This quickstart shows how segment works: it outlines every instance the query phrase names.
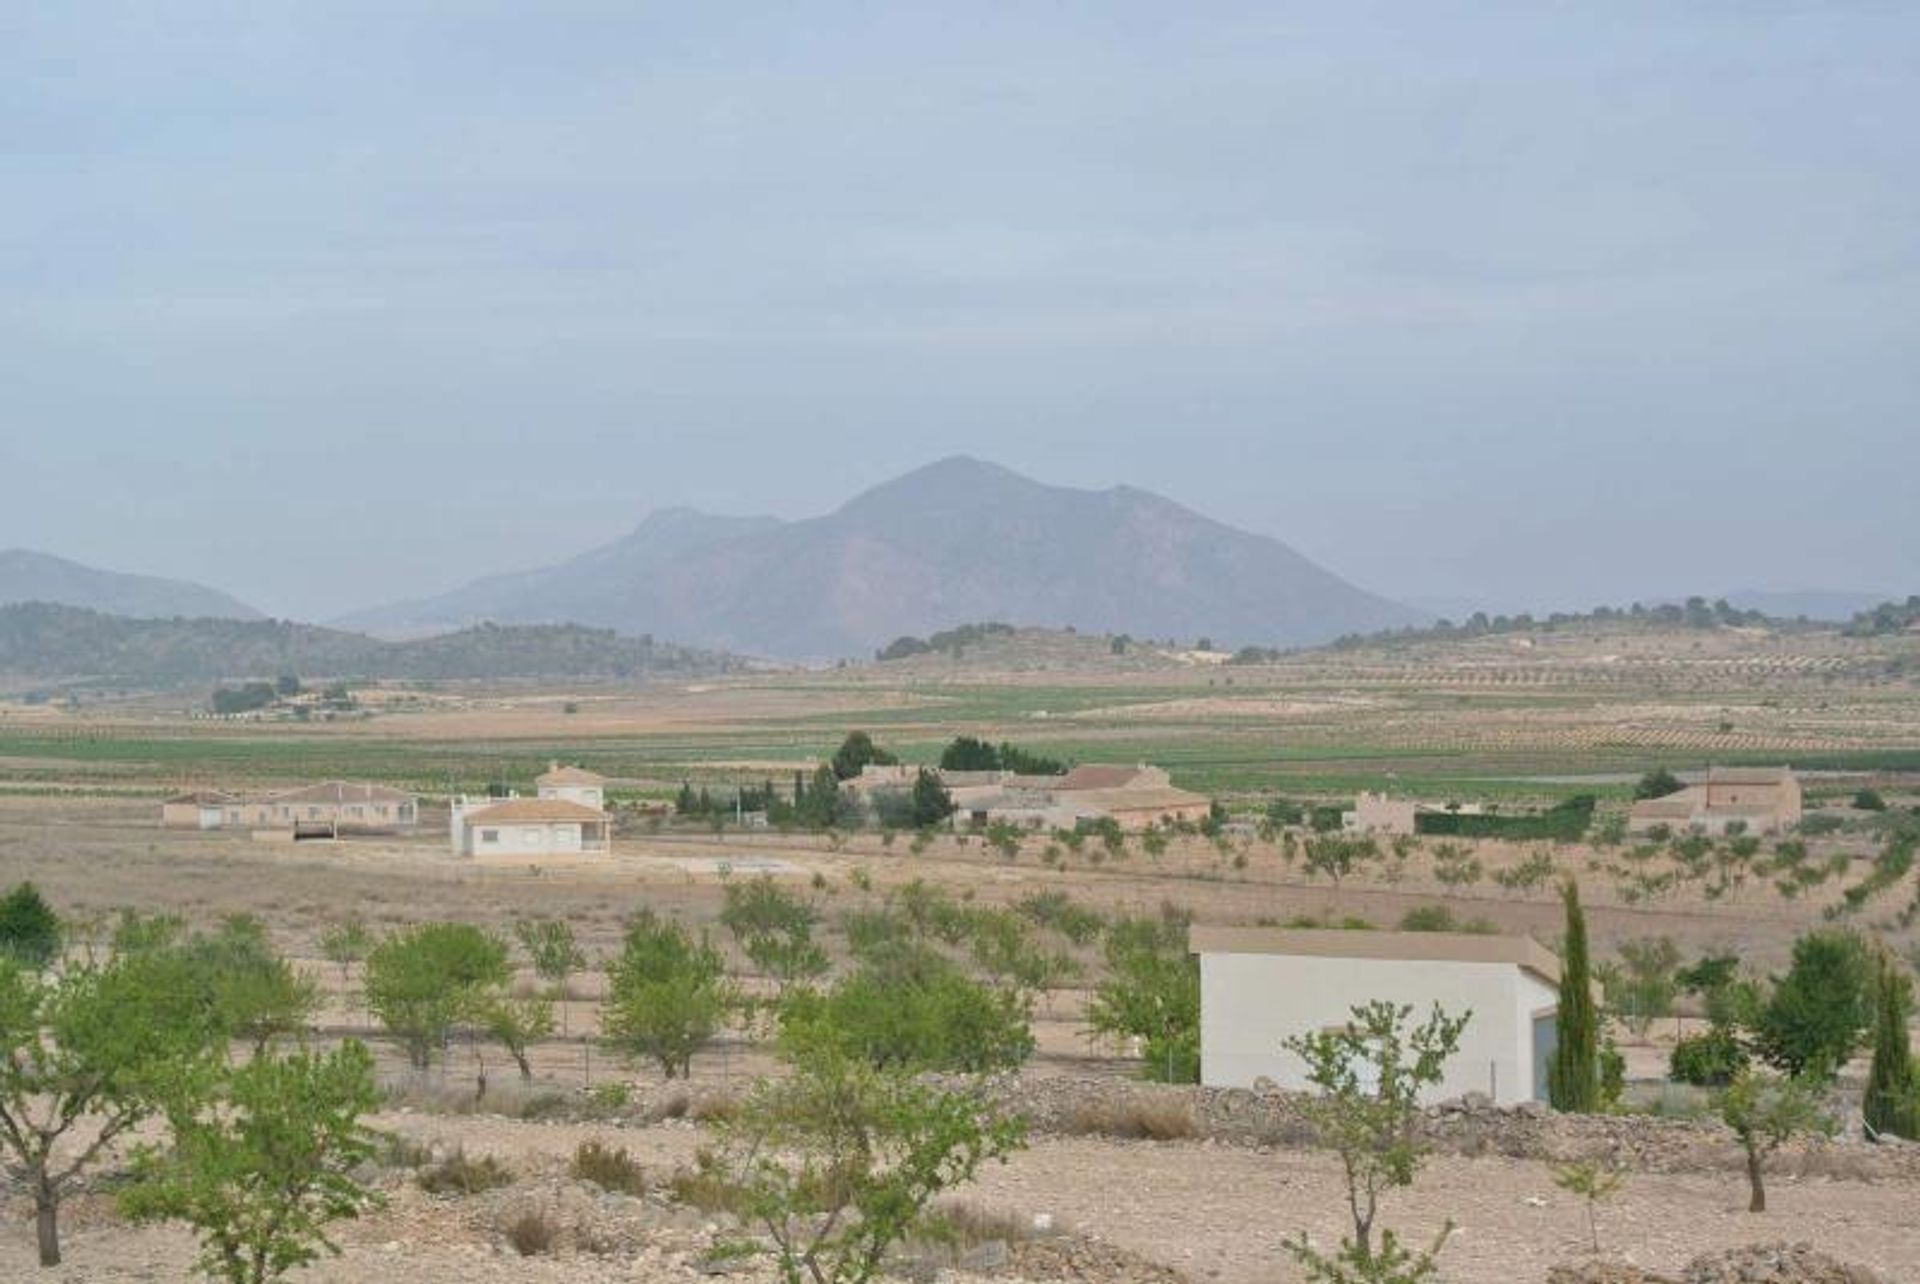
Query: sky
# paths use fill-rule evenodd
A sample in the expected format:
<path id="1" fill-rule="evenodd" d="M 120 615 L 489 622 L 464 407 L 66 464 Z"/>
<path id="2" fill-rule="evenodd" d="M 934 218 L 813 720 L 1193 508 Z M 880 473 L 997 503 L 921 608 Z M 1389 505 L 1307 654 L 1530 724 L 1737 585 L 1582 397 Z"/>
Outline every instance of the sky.
<path id="1" fill-rule="evenodd" d="M 1485 3 L 640 4 L 633 1 L 204 3 L 0 6 L 0 540 L 111 568 L 205 580 L 275 613 L 312 619 L 559 559 L 621 534 L 658 506 L 809 517 L 916 465 L 962 451 L 1060 485 L 1138 485 L 1289 544 L 1373 591 L 1546 609 L 1738 588 L 1920 590 L 1920 5 L 1705 0 Z"/>

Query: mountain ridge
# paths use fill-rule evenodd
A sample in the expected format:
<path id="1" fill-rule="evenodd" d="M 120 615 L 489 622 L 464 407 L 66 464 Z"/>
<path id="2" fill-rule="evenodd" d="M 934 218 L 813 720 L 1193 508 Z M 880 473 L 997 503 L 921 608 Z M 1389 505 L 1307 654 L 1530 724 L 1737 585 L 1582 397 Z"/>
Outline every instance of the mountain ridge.
<path id="1" fill-rule="evenodd" d="M 224 592 L 197 582 L 106 570 L 33 549 L 13 548 L 0 550 L 0 606 L 39 601 L 133 618 L 218 618 L 248 620 L 265 619 L 264 613 Z"/>
<path id="2" fill-rule="evenodd" d="M 688 643 L 746 653 L 812 660 L 865 655 L 895 637 L 946 627 L 956 620 L 995 618 L 1100 631 L 1294 645 L 1328 641 L 1345 633 L 1421 622 L 1423 614 L 1357 588 L 1274 538 L 1240 530 L 1131 485 L 1091 491 L 1041 483 L 994 463 L 954 454 L 859 492 L 828 513 L 803 519 L 720 517 L 682 508 L 656 511 L 627 536 L 554 565 L 505 577 L 483 577 L 451 592 L 356 612 L 334 622 L 394 636 L 463 626 L 483 620 L 513 624 L 568 622 L 676 637 Z"/>

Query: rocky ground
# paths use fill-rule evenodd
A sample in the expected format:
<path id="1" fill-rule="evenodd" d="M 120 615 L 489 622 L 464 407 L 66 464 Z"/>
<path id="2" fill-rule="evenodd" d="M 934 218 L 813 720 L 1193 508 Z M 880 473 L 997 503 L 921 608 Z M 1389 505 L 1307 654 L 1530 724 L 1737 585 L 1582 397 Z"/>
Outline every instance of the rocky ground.
<path id="1" fill-rule="evenodd" d="M 431 1150 L 498 1156 L 516 1174 L 512 1185 L 470 1196 L 429 1196 L 399 1169 L 387 1174 L 388 1208 L 340 1230 L 342 1253 L 295 1278 L 355 1284 L 467 1284 L 706 1279 L 716 1272 L 753 1284 L 774 1279 L 766 1257 L 731 1257 L 751 1229 L 673 1201 L 664 1189 L 673 1170 L 691 1162 L 704 1133 L 685 1119 L 631 1126 L 402 1113 L 379 1122 Z M 1004 1166 L 993 1166 L 959 1196 L 971 1209 L 1018 1228 L 1049 1221 L 1051 1234 L 901 1263 L 902 1274 L 957 1283 L 1068 1280 L 1097 1284 L 1267 1284 L 1297 1280 L 1280 1242 L 1299 1229 L 1329 1245 L 1342 1230 L 1339 1177 L 1330 1156 L 1292 1149 L 1199 1140 L 1158 1141 L 1042 1135 Z M 1759 1265 L 1722 1275 L 1681 1274 L 1695 1257 L 1754 1243 L 1797 1241 L 1878 1274 L 1888 1284 L 1920 1278 L 1920 1241 L 1910 1228 L 1915 1186 L 1905 1181 L 1787 1176 L 1775 1180 L 1769 1213 L 1750 1216 L 1737 1173 L 1700 1171 L 1639 1173 L 1597 1214 L 1603 1257 L 1616 1271 L 1567 1277 L 1570 1284 L 1641 1280 L 1628 1266 L 1687 1284 L 1865 1284 L 1866 1277 L 1765 1273 Z M 1555 1266 L 1589 1257 L 1584 1208 L 1552 1183 L 1550 1165 L 1529 1159 L 1440 1155 L 1432 1160 L 1414 1189 L 1391 1195 L 1382 1220 L 1413 1236 L 1428 1236 L 1449 1217 L 1457 1224 L 1441 1278 L 1454 1284 L 1543 1282 Z M 188 1279 L 195 1247 L 182 1229 L 127 1227 L 104 1194 L 79 1199 L 66 1217 L 67 1265 L 42 1274 L 33 1264 L 31 1232 L 20 1200 L 12 1201 L 13 1226 L 0 1235 L 0 1278 L 80 1284 Z M 608 1193 L 565 1176 L 566 1158 L 587 1138 L 627 1148 L 650 1178 L 640 1198 Z M 548 1250 L 525 1258 L 510 1243 L 514 1222 L 534 1208 L 557 1230 Z"/>

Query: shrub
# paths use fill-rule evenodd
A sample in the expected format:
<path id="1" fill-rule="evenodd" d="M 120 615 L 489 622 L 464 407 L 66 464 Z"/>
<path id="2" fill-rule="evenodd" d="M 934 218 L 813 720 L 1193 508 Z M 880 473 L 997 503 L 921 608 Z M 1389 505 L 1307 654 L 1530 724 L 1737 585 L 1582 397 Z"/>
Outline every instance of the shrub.
<path id="1" fill-rule="evenodd" d="M 1670 1055 L 1669 1075 L 1677 1082 L 1702 1087 L 1723 1087 L 1750 1062 L 1750 1055 L 1733 1030 L 1724 1024 L 1715 1024 L 1703 1033 L 1683 1038 L 1676 1043 Z"/>
<path id="2" fill-rule="evenodd" d="M 419 1171 L 415 1179 L 421 1188 L 431 1194 L 472 1195 L 511 1184 L 514 1179 L 512 1172 L 494 1156 L 469 1157 L 463 1148 L 457 1148 L 442 1160 Z"/>
<path id="3" fill-rule="evenodd" d="M 1074 1109 L 1067 1123 L 1067 1131 L 1072 1134 L 1162 1141 L 1192 1138 L 1199 1132 L 1190 1106 L 1185 1101 L 1145 1099 L 1128 1097 L 1118 1100 L 1097 1100 L 1084 1103 Z"/>
<path id="4" fill-rule="evenodd" d="M 39 968 L 47 966 L 60 952 L 63 928 L 58 917 L 31 882 L 22 882 L 14 887 L 0 902 L 0 956 L 9 957 L 28 967 Z"/>
<path id="5" fill-rule="evenodd" d="M 614 1149 L 593 1141 L 583 1141 L 577 1148 L 570 1164 L 570 1173 L 574 1178 L 592 1182 L 607 1191 L 639 1196 L 645 1192 L 646 1184 L 641 1166 L 633 1160 L 625 1148 Z"/>
<path id="6" fill-rule="evenodd" d="M 1487 935 L 1498 933 L 1497 927 L 1487 919 L 1460 920 L 1446 905 L 1425 905 L 1409 910 L 1399 922 L 1398 930 L 1410 932 L 1460 933 Z M 1360 926 L 1372 926 L 1363 922 Z"/>
<path id="7" fill-rule="evenodd" d="M 1027 1000 L 1017 992 L 986 986 L 965 976 L 953 963 L 916 942 L 903 940 L 875 951 L 861 967 L 824 993 L 793 991 L 780 1005 L 780 1047 L 791 1056 L 833 1049 L 876 1066 L 924 1070 L 979 1071 L 1008 1069 L 1023 1063 L 1034 1051 Z"/>
<path id="8" fill-rule="evenodd" d="M 557 1238 L 557 1230 L 552 1219 L 543 1208 L 530 1208 L 519 1213 L 509 1225 L 506 1234 L 507 1241 L 521 1257 L 543 1256 L 551 1251 Z"/>

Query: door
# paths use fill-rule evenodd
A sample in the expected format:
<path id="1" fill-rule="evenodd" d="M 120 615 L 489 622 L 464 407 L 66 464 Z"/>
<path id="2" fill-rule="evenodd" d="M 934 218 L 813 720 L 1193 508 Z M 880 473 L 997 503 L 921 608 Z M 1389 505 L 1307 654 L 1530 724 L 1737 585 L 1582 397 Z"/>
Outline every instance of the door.
<path id="1" fill-rule="evenodd" d="M 1549 1010 L 1532 1017 L 1532 1052 L 1533 1072 L 1532 1099 L 1541 1102 L 1548 1101 L 1549 1069 L 1557 1048 L 1557 1010 Z"/>

